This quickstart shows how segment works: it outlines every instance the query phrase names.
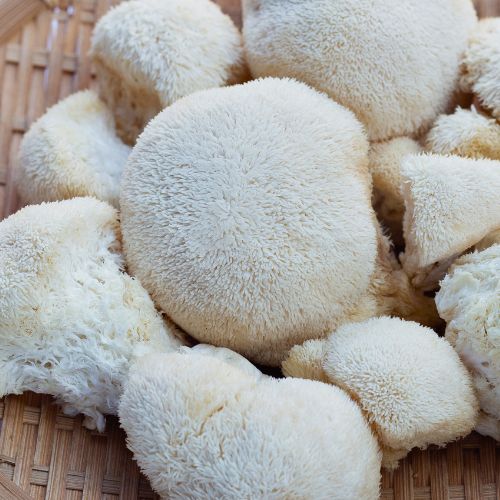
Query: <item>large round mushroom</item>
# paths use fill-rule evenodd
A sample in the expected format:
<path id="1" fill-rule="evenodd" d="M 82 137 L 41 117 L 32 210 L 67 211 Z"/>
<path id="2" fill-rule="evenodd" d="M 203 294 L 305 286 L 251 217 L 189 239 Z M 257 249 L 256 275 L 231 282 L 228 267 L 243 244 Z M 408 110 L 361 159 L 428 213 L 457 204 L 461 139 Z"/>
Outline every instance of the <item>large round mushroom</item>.
<path id="1" fill-rule="evenodd" d="M 415 134 L 431 125 L 435 118 L 450 106 L 458 83 L 460 58 L 467 45 L 467 39 L 477 20 L 472 0 L 304 0 L 297 2 L 274 0 L 244 0 L 244 40 L 248 62 L 254 77 L 272 76 L 297 78 L 325 92 L 338 102 L 352 110 L 367 127 L 371 140 L 383 140 L 398 136 Z"/>
<path id="2" fill-rule="evenodd" d="M 170 106 L 150 123 L 134 148 L 124 173 L 121 198 L 123 237 L 129 268 L 150 292 L 159 307 L 187 332 L 200 341 L 233 349 L 259 363 L 277 365 L 292 346 L 309 338 L 320 337 L 342 322 L 352 312 L 367 289 L 374 271 L 377 252 L 377 235 L 375 217 L 370 204 L 370 180 L 367 168 L 368 144 L 362 126 L 351 112 L 306 85 L 292 80 L 266 79 L 242 85 L 196 93 Z"/>

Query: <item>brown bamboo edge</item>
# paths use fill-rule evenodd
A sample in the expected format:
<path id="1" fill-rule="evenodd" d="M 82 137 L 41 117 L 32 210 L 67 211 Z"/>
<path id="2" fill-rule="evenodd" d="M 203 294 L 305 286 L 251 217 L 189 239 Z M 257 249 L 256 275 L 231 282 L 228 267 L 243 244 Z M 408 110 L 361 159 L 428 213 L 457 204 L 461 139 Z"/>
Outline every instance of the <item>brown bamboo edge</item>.
<path id="1" fill-rule="evenodd" d="M 43 9 L 47 7 L 41 0 L 0 0 L 0 44 L 7 40 L 24 26 L 24 24 L 35 16 Z"/>
<path id="2" fill-rule="evenodd" d="M 14 483 L 7 478 L 3 473 L 0 473 L 0 498 L 3 500 L 34 500 L 28 495 Z"/>

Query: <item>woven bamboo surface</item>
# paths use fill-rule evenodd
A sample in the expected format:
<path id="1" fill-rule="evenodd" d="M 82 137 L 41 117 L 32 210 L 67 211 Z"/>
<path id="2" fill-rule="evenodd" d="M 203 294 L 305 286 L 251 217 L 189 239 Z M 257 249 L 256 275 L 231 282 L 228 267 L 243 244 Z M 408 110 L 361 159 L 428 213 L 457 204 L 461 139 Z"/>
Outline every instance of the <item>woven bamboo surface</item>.
<path id="1" fill-rule="evenodd" d="M 49 396 L 28 393 L 18 397 L 10 396 L 0 401 L 0 500 L 18 498 L 79 500 L 84 499 L 158 499 L 140 473 L 125 445 L 125 437 L 115 418 L 109 418 L 105 434 L 100 434 L 83 429 L 80 417 L 70 418 L 61 414 Z M 94 85 L 91 66 L 86 56 L 94 23 L 116 0 L 76 0 L 75 5 L 66 10 L 50 10 L 37 0 L 0 0 L 0 219 L 17 209 L 17 198 L 11 181 L 16 165 L 16 157 L 20 139 L 31 123 L 49 106 L 73 92 Z M 441 450 L 414 451 L 393 474 L 384 472 L 382 483 L 382 500 L 500 499 L 500 446 L 492 440 L 474 434 Z M 500 15 L 500 0 L 480 0 L 476 2 L 481 17 Z M 217 0 L 239 25 L 241 21 L 239 0 Z"/>

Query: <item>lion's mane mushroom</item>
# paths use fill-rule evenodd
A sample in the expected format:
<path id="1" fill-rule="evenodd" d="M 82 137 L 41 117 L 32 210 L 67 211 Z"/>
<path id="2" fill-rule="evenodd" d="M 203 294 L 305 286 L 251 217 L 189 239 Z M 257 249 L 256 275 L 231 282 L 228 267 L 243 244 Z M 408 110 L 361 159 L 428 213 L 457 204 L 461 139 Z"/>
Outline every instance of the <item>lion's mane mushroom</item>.
<path id="1" fill-rule="evenodd" d="M 292 349 L 283 365 L 284 373 L 289 376 L 309 376 L 326 380 L 348 392 L 359 404 L 378 436 L 384 454 L 383 463 L 385 467 L 392 468 L 414 447 L 424 448 L 431 444 L 441 445 L 469 433 L 475 425 L 478 407 L 469 374 L 451 345 L 430 329 L 413 322 L 403 321 L 397 318 L 382 317 L 344 325 L 330 335 L 321 348 L 316 341 L 309 341 Z"/>
<path id="2" fill-rule="evenodd" d="M 375 217 L 370 202 L 370 181 L 367 165 L 368 143 L 361 125 L 351 112 L 304 84 L 290 80 L 264 79 L 242 85 L 199 92 L 181 100 L 167 108 L 148 125 L 132 152 L 123 178 L 121 200 L 124 247 L 129 268 L 152 295 L 158 306 L 185 330 L 199 341 L 230 348 L 262 364 L 278 365 L 287 351 L 295 344 L 328 331 L 355 312 L 375 270 L 377 255 L 377 231 Z"/>
<path id="3" fill-rule="evenodd" d="M 32 125 L 21 141 L 20 150 L 20 163 L 16 180 L 17 188 L 23 204 L 33 204 L 49 201 L 56 201 L 81 196 L 92 196 L 117 206 L 122 171 L 131 149 L 120 141 L 116 134 L 112 114 L 92 90 L 75 93 L 52 107 Z"/>
<path id="4" fill-rule="evenodd" d="M 54 395 L 68 414 L 84 413 L 87 427 L 104 430 L 104 413 L 116 413 L 123 380 L 133 358 L 150 352 L 167 351 L 181 345 L 174 335 L 174 329 L 167 325 L 156 311 L 150 298 L 139 282 L 124 274 L 119 239 L 117 211 L 107 204 L 90 198 L 76 199 L 26 207 L 0 223 L 0 396 L 29 390 Z"/>
<path id="5" fill-rule="evenodd" d="M 500 121 L 500 18 L 487 18 L 481 20 L 470 38 L 462 63 L 462 69 L 461 84 L 464 90 L 472 92 L 477 96 L 482 106 L 490 112 L 496 119 Z"/>
<path id="6" fill-rule="evenodd" d="M 440 116 L 427 136 L 426 145 L 427 150 L 433 153 L 444 155 L 455 155 L 472 158 L 482 158 L 500 160 L 500 125 L 493 119 L 481 114 L 474 107 L 469 110 L 458 108 L 454 114 Z"/>
<path id="7" fill-rule="evenodd" d="M 500 226 L 500 162 L 492 160 L 476 160 L 456 156 L 421 155 L 405 157 L 402 167 L 403 182 L 402 187 L 406 210 L 403 223 L 404 234 L 406 245 L 405 252 L 401 256 L 403 267 L 409 275 L 415 277 L 414 283 L 432 286 L 442 278 L 455 258 Z"/>
<path id="8" fill-rule="evenodd" d="M 447 111 L 458 83 L 460 56 L 465 49 L 470 32 L 478 23 L 471 0 L 308 0 L 297 2 L 285 2 L 274 0 L 244 0 L 243 32 L 248 62 L 254 77 L 273 76 L 297 78 L 325 92 L 338 102 L 352 110 L 367 127 L 371 140 L 378 141 L 404 135 L 412 135 L 430 126 L 438 114 Z"/>
<path id="9" fill-rule="evenodd" d="M 229 364 L 221 357 L 187 350 L 183 352 L 145 356 L 132 367 L 120 404 L 119 412 L 121 424 L 127 433 L 129 446 L 144 473 L 148 476 L 154 489 L 164 498 L 176 499 L 219 498 L 314 498 L 375 500 L 379 497 L 380 453 L 377 442 L 357 405 L 342 390 L 318 382 L 296 379 L 276 379 L 263 375 L 256 377 L 233 360 Z"/>
<path id="10" fill-rule="evenodd" d="M 229 17 L 222 13 L 218 5 L 208 0 L 130 0 L 115 7 L 99 20 L 93 33 L 91 54 L 96 68 L 100 95 L 114 112 L 119 133 L 126 142 L 133 143 L 148 121 L 164 108 L 180 98 L 196 91 L 237 82 L 245 78 L 245 67 L 240 33 Z"/>
<path id="11" fill-rule="evenodd" d="M 482 410 L 476 430 L 500 441 L 500 244 L 496 244 L 480 252 L 476 252 L 463 256 L 456 261 L 441 284 L 441 288 L 436 297 L 436 303 L 441 317 L 447 322 L 446 337 L 454 347 L 464 362 L 471 370 Z"/>

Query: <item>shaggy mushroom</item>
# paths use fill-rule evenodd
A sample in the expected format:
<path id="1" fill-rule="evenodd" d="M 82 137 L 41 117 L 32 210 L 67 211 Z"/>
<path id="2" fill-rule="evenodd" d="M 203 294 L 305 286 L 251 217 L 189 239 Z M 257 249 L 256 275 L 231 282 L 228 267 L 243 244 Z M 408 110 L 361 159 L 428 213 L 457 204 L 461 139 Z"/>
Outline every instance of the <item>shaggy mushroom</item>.
<path id="1" fill-rule="evenodd" d="M 92 90 L 75 93 L 52 107 L 32 125 L 21 141 L 20 150 L 20 162 L 16 182 L 21 201 L 25 204 L 34 204 L 46 201 L 56 201 L 81 196 L 92 196 L 118 206 L 120 178 L 131 148 L 121 142 L 116 133 L 112 114 Z"/>
<path id="2" fill-rule="evenodd" d="M 496 160 L 500 160 L 500 126 L 497 121 L 479 113 L 474 107 L 470 110 L 458 108 L 453 115 L 444 115 L 440 116 L 427 136 L 426 145 L 427 150 L 433 153 L 444 155 L 455 155 L 472 158 L 484 158 Z"/>
<path id="3" fill-rule="evenodd" d="M 405 271 L 423 284 L 433 284 L 443 277 L 446 270 L 456 257 L 478 242 L 491 232 L 500 227 L 500 162 L 491 160 L 477 160 L 455 156 L 421 155 L 408 157 L 403 161 L 402 170 L 403 181 L 402 188 L 406 210 L 403 223 L 406 248 L 401 258 Z"/>
<path id="4" fill-rule="evenodd" d="M 230 498 L 314 498 L 375 500 L 379 497 L 380 453 L 377 442 L 357 405 L 340 389 L 313 381 L 296 379 L 276 379 L 263 375 L 256 377 L 232 362 L 228 363 L 221 357 L 186 349 L 183 353 L 149 355 L 137 361 L 131 370 L 119 407 L 120 421 L 128 436 L 128 444 L 141 468 L 163 499 Z"/>
<path id="5" fill-rule="evenodd" d="M 129 268 L 141 281 L 161 309 L 198 341 L 230 348 L 261 364 L 278 365 L 292 345 L 321 335 L 351 318 L 361 319 L 394 310 L 379 291 L 389 292 L 391 302 L 400 290 L 385 285 L 389 274 L 393 278 L 385 241 L 381 241 L 370 199 L 370 181 L 367 165 L 368 144 L 363 129 L 352 113 L 304 84 L 291 80 L 265 79 L 242 85 L 200 92 L 184 98 L 163 111 L 148 125 L 132 152 L 123 178 L 121 200 L 124 247 Z"/>
<path id="6" fill-rule="evenodd" d="M 456 261 L 441 284 L 441 288 L 436 296 L 436 302 L 440 316 L 447 322 L 446 338 L 454 347 L 471 372 L 482 410 L 476 431 L 500 441 L 500 244 L 495 244 L 480 252 L 476 252 L 463 256 Z"/>
<path id="7" fill-rule="evenodd" d="M 482 106 L 490 112 L 495 119 L 500 120 L 500 18 L 486 18 L 479 22 L 469 41 L 462 63 L 461 85 L 464 90 L 472 92 L 477 96 Z"/>
<path id="8" fill-rule="evenodd" d="M 369 169 L 372 175 L 373 185 L 373 192 L 372 201 L 378 216 L 383 224 L 389 229 L 392 241 L 399 246 L 403 245 L 402 223 L 404 212 L 404 202 L 400 187 L 401 183 L 400 165 L 406 155 L 419 153 L 423 150 L 419 143 L 407 137 L 401 137 L 390 140 L 371 144 L 369 154 Z"/>
<path id="9" fill-rule="evenodd" d="M 131 0 L 116 6 L 100 19 L 93 33 L 91 53 L 96 69 L 100 95 L 113 111 L 120 136 L 132 145 L 148 121 L 164 108 L 180 98 L 196 91 L 238 82 L 245 78 L 246 74 L 240 33 L 229 17 L 222 13 L 218 5 L 208 0 Z"/>
<path id="10" fill-rule="evenodd" d="M 353 111 L 366 126 L 371 140 L 378 141 L 404 135 L 413 135 L 430 126 L 437 116 L 449 108 L 458 83 L 460 56 L 465 49 L 470 32 L 478 23 L 473 3 L 469 0 L 308 0 L 289 2 L 271 0 L 243 0 L 243 33 L 247 58 L 253 77 L 272 76 L 297 78 L 325 92 L 335 100 Z"/>
<path id="11" fill-rule="evenodd" d="M 359 404 L 372 427 L 376 431 L 384 454 L 383 465 L 388 468 L 396 467 L 399 459 L 403 458 L 414 447 L 424 448 L 431 444 L 441 445 L 469 433 L 475 425 L 478 407 L 469 374 L 451 345 L 430 329 L 413 322 L 403 321 L 397 318 L 381 317 L 357 323 L 343 325 L 324 341 L 322 350 L 317 341 L 309 341 L 292 349 L 282 367 L 287 376 L 318 377 L 347 391 Z"/>
<path id="12" fill-rule="evenodd" d="M 133 359 L 146 353 L 171 350 L 181 344 L 174 335 L 174 328 L 165 323 L 139 282 L 124 274 L 119 239 L 119 228 L 116 210 L 107 204 L 89 197 L 26 207 L 0 223 L 0 396 L 30 391 L 54 395 L 68 415 L 80 412 L 86 416 L 85 425 L 102 431 L 105 423 L 103 414 L 116 413 L 123 380 Z"/>

